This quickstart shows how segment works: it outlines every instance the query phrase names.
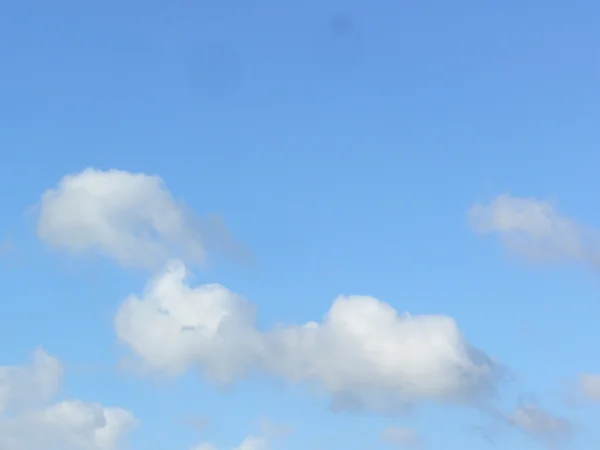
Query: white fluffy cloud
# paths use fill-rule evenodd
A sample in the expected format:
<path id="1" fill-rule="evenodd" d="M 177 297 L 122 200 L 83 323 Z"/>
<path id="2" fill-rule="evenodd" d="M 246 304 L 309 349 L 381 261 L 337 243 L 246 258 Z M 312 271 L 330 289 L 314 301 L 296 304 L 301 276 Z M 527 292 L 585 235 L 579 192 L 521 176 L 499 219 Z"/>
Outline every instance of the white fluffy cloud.
<path id="1" fill-rule="evenodd" d="M 600 231 L 585 226 L 568 217 L 561 215 L 550 202 L 531 198 L 519 198 L 506 195 L 501 195 L 488 204 L 475 204 L 469 210 L 468 215 L 469 223 L 473 230 L 481 234 L 498 234 L 507 247 L 528 259 L 534 261 L 582 261 L 596 266 L 600 264 Z"/>
<path id="2" fill-rule="evenodd" d="M 186 282 L 186 268 L 180 261 L 171 261 L 165 270 L 149 282 L 142 297 L 130 295 L 119 308 L 114 323 L 118 338 L 132 348 L 147 368 L 173 375 L 181 374 L 192 365 L 197 365 L 210 378 L 220 383 L 226 383 L 243 376 L 264 351 L 260 337 L 254 326 L 254 308 L 242 298 L 218 284 L 213 284 L 191 287 Z"/>
<path id="3" fill-rule="evenodd" d="M 51 247 L 68 251 L 75 254 L 95 253 L 112 258 L 123 265 L 153 268 L 175 255 L 191 262 L 206 262 L 206 236 L 213 246 L 220 246 L 219 250 L 230 254 L 243 251 L 230 235 L 223 222 L 214 216 L 199 220 L 182 203 L 176 202 L 160 177 L 117 170 L 102 171 L 89 168 L 80 173 L 63 177 L 55 188 L 47 190 L 41 198 L 37 228 L 39 238 Z"/>
<path id="4" fill-rule="evenodd" d="M 118 408 L 107 408 L 95 403 L 88 403 L 77 400 L 51 402 L 59 388 L 63 370 L 60 362 L 41 350 L 35 350 L 31 364 L 23 367 L 0 366 L 0 449 L 5 450 L 37 450 L 42 448 L 49 450 L 115 450 L 119 441 L 136 422 L 134 416 L 128 411 Z"/>
<path id="5" fill-rule="evenodd" d="M 115 318 L 115 328 L 119 339 L 133 350 L 147 368 L 178 375 L 192 366 L 217 382 L 229 382 L 253 372 L 260 372 L 289 381 L 315 384 L 332 395 L 334 405 L 340 408 L 367 408 L 379 411 L 389 411 L 425 399 L 456 402 L 470 401 L 493 388 L 497 373 L 495 364 L 482 353 L 472 348 L 463 336 L 454 320 L 445 316 L 422 316 L 400 315 L 390 305 L 371 297 L 354 296 L 337 298 L 321 322 L 311 322 L 303 325 L 281 326 L 265 331 L 256 329 L 254 309 L 247 301 L 218 284 L 193 286 L 188 283 L 186 268 L 181 262 L 171 262 L 166 269 L 149 282 L 142 296 L 131 295 L 121 306 Z"/>
<path id="6" fill-rule="evenodd" d="M 403 427 L 387 427 L 382 434 L 382 439 L 388 443 L 401 448 L 409 448 L 413 449 L 420 448 L 422 444 L 422 441 L 419 435 L 412 429 Z"/>
<path id="7" fill-rule="evenodd" d="M 582 374 L 579 379 L 579 389 L 581 393 L 588 400 L 596 402 L 600 402 L 600 375 L 594 374 Z"/>

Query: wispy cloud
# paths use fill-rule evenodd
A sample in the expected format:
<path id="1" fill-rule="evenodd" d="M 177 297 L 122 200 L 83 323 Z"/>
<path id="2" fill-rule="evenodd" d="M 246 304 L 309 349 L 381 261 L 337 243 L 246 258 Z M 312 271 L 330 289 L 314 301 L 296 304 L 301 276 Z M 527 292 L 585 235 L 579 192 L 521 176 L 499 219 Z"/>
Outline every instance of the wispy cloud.
<path id="1" fill-rule="evenodd" d="M 502 195 L 487 204 L 476 203 L 468 210 L 468 222 L 472 230 L 479 234 L 494 234 L 499 236 L 504 245 L 511 251 L 532 262 L 563 262 L 576 261 L 600 268 L 600 230 L 586 226 L 569 217 L 560 214 L 551 202 L 533 198 L 525 198 Z"/>

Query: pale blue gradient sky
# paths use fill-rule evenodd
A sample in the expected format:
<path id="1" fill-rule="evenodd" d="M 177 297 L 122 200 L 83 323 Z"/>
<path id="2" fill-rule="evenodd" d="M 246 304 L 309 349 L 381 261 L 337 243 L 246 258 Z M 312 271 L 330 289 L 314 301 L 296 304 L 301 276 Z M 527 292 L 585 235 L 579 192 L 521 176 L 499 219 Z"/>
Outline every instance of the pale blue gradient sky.
<path id="1" fill-rule="evenodd" d="M 63 360 L 66 366 L 65 395 L 131 409 L 142 422 L 131 438 L 131 449 L 182 450 L 204 439 L 226 448 L 240 442 L 260 416 L 292 425 L 296 430 L 279 448 L 384 449 L 378 434 L 388 425 L 413 426 L 432 449 L 483 449 L 487 444 L 473 428 L 492 426 L 500 447 L 521 450 L 537 449 L 540 444 L 512 429 L 500 427 L 480 412 L 427 405 L 406 419 L 330 412 L 327 400 L 258 380 L 241 382 L 224 394 L 192 374 L 172 381 L 151 381 L 118 371 L 119 351 L 110 321 L 120 302 L 131 292 L 140 292 L 148 275 L 124 270 L 104 259 L 79 260 L 48 251 L 35 237 L 35 216 L 24 212 L 63 176 L 90 167 L 160 174 L 172 192 L 200 214 L 219 213 L 255 258 L 250 267 L 219 259 L 209 270 L 195 269 L 198 282 L 216 281 L 258 303 L 260 325 L 320 320 L 337 294 L 370 294 L 412 314 L 439 313 L 454 317 L 470 341 L 515 371 L 515 379 L 502 392 L 498 405 L 511 409 L 523 395 L 534 395 L 543 407 L 575 420 L 579 427 L 570 450 L 596 449 L 598 408 L 567 409 L 563 401 L 565 384 L 582 372 L 600 372 L 598 274 L 580 265 L 528 265 L 506 254 L 497 240 L 478 237 L 465 225 L 469 205 L 504 194 L 555 200 L 563 213 L 591 226 L 600 224 L 596 193 L 600 191 L 600 4 L 596 1 L 376 1 L 275 2 L 271 0 L 78 2 L 7 1 L 0 11 L 0 188 L 3 194 L 0 233 L 12 241 L 0 272 L 5 301 L 0 319 L 0 364 L 21 364 L 38 344 Z M 210 424 L 200 438 L 181 421 L 186 416 L 208 417 Z M 345 16 L 348 28 L 336 34 L 330 19 Z"/>

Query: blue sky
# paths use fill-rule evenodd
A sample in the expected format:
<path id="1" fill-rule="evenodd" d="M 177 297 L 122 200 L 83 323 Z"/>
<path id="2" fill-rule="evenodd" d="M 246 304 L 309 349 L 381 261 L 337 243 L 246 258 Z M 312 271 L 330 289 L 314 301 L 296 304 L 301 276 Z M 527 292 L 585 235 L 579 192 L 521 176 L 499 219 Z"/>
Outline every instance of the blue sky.
<path id="1" fill-rule="evenodd" d="M 0 398 L 0 443 L 8 450 L 39 449 L 33 434 L 63 450 L 189 449 L 208 441 L 216 448 L 241 450 L 325 448 L 370 449 L 404 447 L 481 449 L 489 445 L 515 449 L 556 448 L 560 441 L 572 450 L 597 448 L 600 389 L 597 324 L 600 257 L 600 217 L 594 208 L 599 181 L 600 5 L 593 1 L 456 2 L 274 2 L 270 0 L 82 2 L 8 2 L 1 13 L 0 162 L 2 265 L 0 279 L 6 301 L 0 321 Z M 170 336 L 150 345 L 162 316 L 201 328 L 210 302 L 240 320 L 222 327 L 213 338 Z M 61 428 L 48 417 L 77 400 L 102 421 Z M 167 263 L 190 271 L 190 281 L 175 281 L 155 296 L 148 282 L 169 275 Z M 221 284 L 229 291 L 183 298 L 181 285 Z M 233 379 L 224 387 L 204 372 L 219 368 Z M 93 438 L 113 425 L 124 439 Z M 130 294 L 149 308 L 123 311 Z M 339 396 L 357 401 L 354 409 L 334 407 Z M 488 356 L 481 362 L 465 351 L 473 346 Z M 255 324 L 245 313 L 246 300 L 256 312 Z M 387 407 L 415 407 L 392 415 Z M 182 371 L 170 373 L 176 354 Z M 300 325 L 323 321 L 315 331 Z"/>

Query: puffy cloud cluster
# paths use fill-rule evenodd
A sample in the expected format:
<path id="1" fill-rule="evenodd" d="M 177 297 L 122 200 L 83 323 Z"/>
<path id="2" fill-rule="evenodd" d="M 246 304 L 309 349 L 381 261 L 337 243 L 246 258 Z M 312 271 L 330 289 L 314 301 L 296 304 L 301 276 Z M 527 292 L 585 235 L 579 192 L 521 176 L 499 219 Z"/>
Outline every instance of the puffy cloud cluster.
<path id="1" fill-rule="evenodd" d="M 0 449 L 5 450 L 37 450 L 42 448 L 49 450 L 114 450 L 128 430 L 137 422 L 132 413 L 119 408 L 108 408 L 96 403 L 89 403 L 78 400 L 52 401 L 59 389 L 63 371 L 62 364 L 56 359 L 40 349 L 34 352 L 32 363 L 23 367 L 4 366 L 0 367 Z"/>
<path id="2" fill-rule="evenodd" d="M 548 261 L 552 262 L 575 261 L 580 261 L 597 267 L 600 263 L 600 231 L 585 226 L 568 217 L 561 215 L 550 202 L 531 198 L 522 198 L 503 195 L 496 198 L 488 204 L 475 204 L 468 211 L 469 224 L 474 231 L 480 234 L 497 234 L 508 248 L 525 258 L 532 261 Z"/>
<path id="3" fill-rule="evenodd" d="M 424 399 L 447 401 L 470 401 L 493 388 L 496 372 L 494 363 L 465 340 L 453 319 L 443 316 L 420 316 L 400 315 L 389 305 L 374 298 L 357 296 L 337 298 L 321 322 L 279 327 L 264 331 L 258 330 L 255 323 L 255 307 L 244 299 L 218 284 L 192 287 L 187 281 L 185 264 L 178 260 L 169 263 L 166 269 L 149 282 L 142 296 L 132 295 L 123 302 L 115 318 L 115 329 L 119 339 L 134 351 L 147 369 L 175 375 L 194 367 L 216 383 L 228 383 L 257 371 L 292 382 L 309 382 L 317 385 L 332 395 L 335 406 L 339 408 L 367 407 L 376 410 L 391 410 Z M 212 239 L 205 239 L 201 222 L 173 197 L 158 177 L 115 170 L 104 171 L 87 169 L 80 173 L 63 177 L 55 188 L 47 191 L 42 195 L 37 233 L 45 243 L 74 253 L 97 252 L 126 265 L 152 267 L 171 256 L 193 262 L 206 260 L 206 247 Z"/>
<path id="4" fill-rule="evenodd" d="M 174 376 L 193 369 L 217 384 L 227 384 L 254 374 L 315 386 L 330 396 L 336 409 L 366 409 L 383 413 L 396 412 L 423 401 L 475 404 L 488 398 L 494 391 L 502 371 L 496 362 L 468 342 L 453 319 L 442 315 L 412 315 L 396 311 L 391 305 L 370 296 L 339 296 L 319 321 L 258 329 L 255 305 L 220 284 L 191 285 L 187 265 L 206 261 L 208 252 L 218 249 L 241 253 L 222 222 L 216 218 L 200 219 L 175 200 L 159 177 L 114 170 L 105 171 L 87 169 L 80 173 L 63 177 L 56 187 L 45 192 L 39 205 L 38 237 L 50 246 L 76 254 L 95 253 L 113 259 L 125 266 L 156 268 L 165 263 L 166 267 L 150 280 L 141 294 L 127 297 L 117 311 L 113 325 L 120 341 L 127 346 L 146 370 Z M 28 450 L 33 448 L 111 450 L 136 420 L 129 411 L 76 401 L 51 402 L 60 384 L 61 364 L 43 352 L 37 351 L 31 368 L 0 368 L 0 448 L 8 450 Z M 470 227 L 479 234 L 497 234 L 511 250 L 534 261 L 582 261 L 592 265 L 600 263 L 600 232 L 559 214 L 549 202 L 501 195 L 488 204 L 474 204 L 468 212 Z M 502 417 L 505 422 L 551 444 L 565 439 L 572 433 L 571 423 L 530 404 Z M 389 428 L 381 435 L 386 442 L 403 447 L 419 447 L 422 441 L 414 431 L 404 428 Z M 600 377 L 585 374 L 580 380 L 580 390 L 591 400 L 600 400 Z M 270 439 L 248 436 L 235 450 L 267 450 Z M 212 443 L 201 443 L 193 450 L 216 450 Z"/>
<path id="5" fill-rule="evenodd" d="M 224 223 L 216 215 L 200 219 L 181 203 L 176 201 L 160 177 L 125 171 L 87 169 L 80 173 L 63 177 L 55 188 L 46 191 L 40 200 L 37 228 L 38 237 L 53 248 L 62 249 L 74 254 L 96 253 L 114 259 L 122 265 L 155 269 L 169 258 L 176 255 L 190 262 L 199 263 L 206 262 L 207 244 L 231 256 L 244 253 L 244 249 L 233 239 Z"/>
<path id="6" fill-rule="evenodd" d="M 421 316 L 401 315 L 388 304 L 374 298 L 361 296 L 337 297 L 321 322 L 310 322 L 302 325 L 280 326 L 264 331 L 256 328 L 254 307 L 241 297 L 217 284 L 190 286 L 184 263 L 172 261 L 165 270 L 150 281 L 142 296 L 130 295 L 120 307 L 115 318 L 115 330 L 120 340 L 132 349 L 146 367 L 169 374 L 179 374 L 191 367 L 197 368 L 208 377 L 218 382 L 227 383 L 254 372 L 275 376 L 290 382 L 307 382 L 316 384 L 333 396 L 334 403 L 340 408 L 367 408 L 379 411 L 390 411 L 425 399 L 456 402 L 475 401 L 478 395 L 489 393 L 496 381 L 497 367 L 487 356 L 476 350 L 466 341 L 454 320 L 445 316 Z"/>

